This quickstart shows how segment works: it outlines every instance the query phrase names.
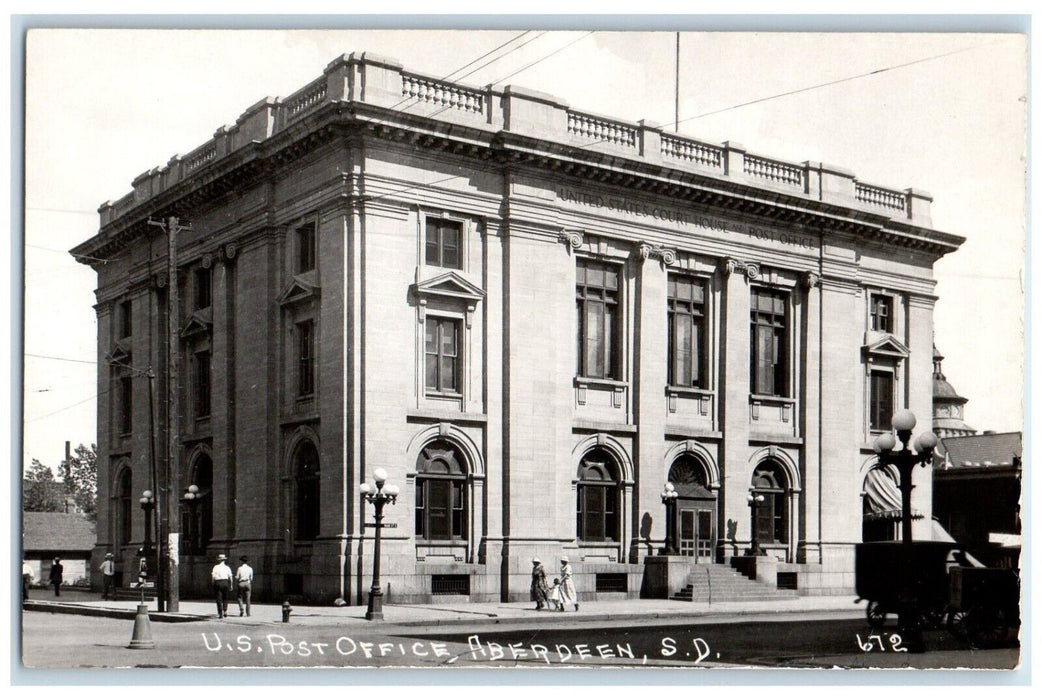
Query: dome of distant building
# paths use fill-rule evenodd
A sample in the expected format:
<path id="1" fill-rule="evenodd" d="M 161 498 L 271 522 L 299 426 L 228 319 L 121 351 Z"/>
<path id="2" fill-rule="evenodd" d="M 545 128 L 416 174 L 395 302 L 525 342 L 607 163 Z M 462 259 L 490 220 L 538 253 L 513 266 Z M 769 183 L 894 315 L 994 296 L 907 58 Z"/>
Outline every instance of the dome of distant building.
<path id="1" fill-rule="evenodd" d="M 942 369 L 942 362 L 944 358 L 934 345 L 933 354 L 933 431 L 941 438 L 974 435 L 977 431 L 963 421 L 963 407 L 969 400 L 961 396 L 947 380 Z"/>

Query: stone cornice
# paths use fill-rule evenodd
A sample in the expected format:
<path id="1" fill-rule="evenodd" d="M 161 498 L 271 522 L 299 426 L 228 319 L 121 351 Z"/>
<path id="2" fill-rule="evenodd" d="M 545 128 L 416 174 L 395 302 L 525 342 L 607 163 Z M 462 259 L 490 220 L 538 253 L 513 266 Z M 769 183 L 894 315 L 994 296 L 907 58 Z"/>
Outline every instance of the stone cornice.
<path id="1" fill-rule="evenodd" d="M 348 148 L 375 139 L 509 169 L 537 170 L 554 179 L 569 177 L 675 200 L 680 206 L 716 207 L 744 216 L 763 216 L 782 225 L 798 224 L 914 250 L 938 257 L 955 250 L 965 239 L 928 228 L 930 196 L 915 189 L 895 190 L 859 182 L 848 171 L 811 162 L 791 163 L 753 154 L 734 144 L 708 144 L 646 126 L 575 111 L 559 100 L 516 89 L 475 88 L 405 72 L 398 64 L 355 54 L 331 63 L 324 74 L 291 96 L 254 105 L 232 126 L 218 130 L 210 142 L 134 179 L 134 193 L 100 208 L 102 226 L 98 235 L 74 249 L 74 254 L 106 258 L 142 234 L 146 217 L 191 213 L 194 209 L 292 167 L 304 155 L 340 138 Z M 415 97 L 418 107 L 407 113 L 400 108 L 401 96 L 417 85 L 422 87 Z"/>

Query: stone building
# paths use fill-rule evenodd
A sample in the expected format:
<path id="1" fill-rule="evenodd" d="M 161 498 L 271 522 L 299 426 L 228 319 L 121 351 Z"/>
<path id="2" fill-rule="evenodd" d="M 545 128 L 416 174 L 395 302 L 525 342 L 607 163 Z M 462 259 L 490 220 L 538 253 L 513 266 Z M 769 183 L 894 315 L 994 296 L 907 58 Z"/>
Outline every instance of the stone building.
<path id="1" fill-rule="evenodd" d="M 755 518 L 760 543 L 804 592 L 852 590 L 853 544 L 861 540 L 863 495 L 873 439 L 897 408 L 908 406 L 928 424 L 932 399 L 933 264 L 964 239 L 931 229 L 928 194 L 867 184 L 840 167 L 757 156 L 736 143 L 713 144 L 573 109 L 555 97 L 512 86 L 476 88 L 434 79 L 372 54 L 350 54 L 331 62 L 320 77 L 287 98 L 261 100 L 196 150 L 135 178 L 131 194 L 100 207 L 100 232 L 72 251 L 98 270 L 99 553 L 113 549 L 128 557 L 143 537 L 136 496 L 150 484 L 149 382 L 140 369 L 155 367 L 156 445 L 166 444 L 167 237 L 148 221 L 174 216 L 191 223 L 178 242 L 179 455 L 168 477 L 164 450 L 157 450 L 158 473 L 175 498 L 191 483 L 199 487 L 198 510 L 185 512 L 181 551 L 182 590 L 202 592 L 213 553 L 248 554 L 256 564 L 259 595 L 303 595 L 318 601 L 363 600 L 372 563 L 372 509 L 361 500 L 357 485 L 383 467 L 402 494 L 386 511 L 382 565 L 389 601 L 417 601 L 448 593 L 478 600 L 528 598 L 530 559 L 571 559 L 582 596 L 638 595 L 644 558 L 664 543 L 663 482 L 674 481 L 681 496 L 675 521 L 680 550 L 694 562 L 724 562 L 751 541 L 750 490 L 766 497 Z M 920 480 L 914 506 L 930 513 L 930 479 Z"/>

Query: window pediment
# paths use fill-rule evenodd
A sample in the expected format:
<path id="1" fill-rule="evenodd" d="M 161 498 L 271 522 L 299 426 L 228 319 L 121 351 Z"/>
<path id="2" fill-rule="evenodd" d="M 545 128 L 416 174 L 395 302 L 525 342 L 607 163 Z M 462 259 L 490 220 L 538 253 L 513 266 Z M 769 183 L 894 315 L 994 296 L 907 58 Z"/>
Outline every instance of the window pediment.
<path id="1" fill-rule="evenodd" d="M 906 360 L 910 355 L 910 349 L 899 341 L 892 334 L 872 331 L 867 331 L 865 341 L 862 350 L 866 357 L 889 358 L 896 360 Z"/>
<path id="2" fill-rule="evenodd" d="M 212 312 L 210 308 L 206 308 L 192 313 L 187 320 L 180 332 L 180 337 L 185 338 L 203 334 L 209 334 L 212 328 L 213 323 L 212 318 Z"/>
<path id="3" fill-rule="evenodd" d="M 413 285 L 413 291 L 418 298 L 422 299 L 434 296 L 464 299 L 474 303 L 483 299 L 485 295 L 483 290 L 465 279 L 457 273 L 451 271 Z"/>
<path id="4" fill-rule="evenodd" d="M 317 280 L 317 274 L 313 271 L 293 276 L 290 283 L 275 300 L 281 306 L 287 306 L 302 303 L 320 297 L 320 287 Z"/>
<path id="5" fill-rule="evenodd" d="M 125 364 L 130 362 L 132 355 L 130 345 L 121 341 L 115 341 L 112 351 L 108 354 L 108 361 L 113 364 Z"/>
<path id="6" fill-rule="evenodd" d="M 421 323 L 425 318 L 426 307 L 431 299 L 438 299 L 454 301 L 465 307 L 466 328 L 471 327 L 473 313 L 477 305 L 485 296 L 484 290 L 469 282 L 456 272 L 450 271 L 425 281 L 415 283 L 410 289 L 418 303 L 419 319 Z"/>

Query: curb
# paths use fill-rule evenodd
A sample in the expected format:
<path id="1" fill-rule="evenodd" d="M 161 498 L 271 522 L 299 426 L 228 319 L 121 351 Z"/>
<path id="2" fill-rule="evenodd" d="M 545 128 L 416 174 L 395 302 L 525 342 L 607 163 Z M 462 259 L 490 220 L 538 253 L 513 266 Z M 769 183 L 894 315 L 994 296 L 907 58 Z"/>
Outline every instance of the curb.
<path id="1" fill-rule="evenodd" d="M 333 615 L 326 618 L 331 623 L 357 624 L 361 627 L 386 628 L 447 627 L 508 627 L 519 630 L 545 628 L 546 621 L 577 622 L 637 621 L 650 622 L 661 620 L 684 621 L 723 617 L 750 617 L 762 615 L 801 614 L 806 619 L 812 619 L 819 614 L 848 613 L 853 618 L 863 617 L 863 610 L 846 607 L 794 610 L 787 609 L 741 610 L 656 611 L 621 613 L 579 613 L 525 617 L 502 617 L 493 613 L 482 613 L 472 618 L 436 618 L 417 620 L 386 620 L 375 624 L 356 618 L 343 619 Z M 31 600 L 23 603 L 22 610 L 133 620 L 137 610 L 107 608 L 83 605 Z M 149 611 L 150 621 L 175 623 L 203 621 L 213 619 L 212 615 Z"/>
<path id="2" fill-rule="evenodd" d="M 56 603 L 30 600 L 22 603 L 22 610 L 60 614 L 71 614 L 92 617 L 101 617 L 134 620 L 136 615 L 136 610 L 131 610 L 93 607 L 71 603 Z M 210 616 L 204 616 L 185 613 L 159 612 L 149 611 L 149 620 L 156 622 L 193 622 L 209 619 Z"/>
<path id="3" fill-rule="evenodd" d="M 725 616 L 746 617 L 762 615 L 801 614 L 808 620 L 814 619 L 817 613 L 850 613 L 851 618 L 862 618 L 865 614 L 860 610 L 845 608 L 837 608 L 806 610 L 775 610 L 694 611 L 690 612 L 676 611 L 651 611 L 643 613 L 594 613 L 576 614 L 544 618 L 555 620 L 589 622 L 626 621 L 692 620 Z M 442 619 L 399 621 L 384 621 L 383 626 L 390 627 L 500 626 L 516 628 L 517 630 L 542 629 L 545 625 L 535 619 L 527 617 L 495 617 L 480 619 Z"/>

